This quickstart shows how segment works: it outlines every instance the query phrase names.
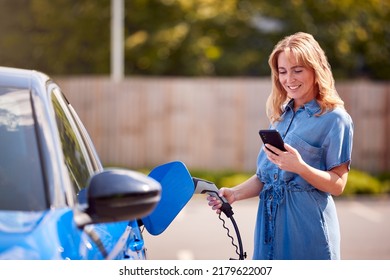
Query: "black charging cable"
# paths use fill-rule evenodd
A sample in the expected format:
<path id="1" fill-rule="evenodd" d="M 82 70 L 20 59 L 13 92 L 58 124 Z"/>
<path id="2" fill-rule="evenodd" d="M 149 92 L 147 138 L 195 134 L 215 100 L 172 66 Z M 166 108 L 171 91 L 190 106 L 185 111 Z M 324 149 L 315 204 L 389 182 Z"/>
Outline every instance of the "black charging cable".
<path id="1" fill-rule="evenodd" d="M 223 226 L 227 231 L 227 235 L 232 241 L 232 245 L 236 248 L 236 252 L 239 257 L 239 260 L 244 260 L 247 256 L 246 252 L 244 252 L 242 242 L 241 236 L 236 222 L 233 216 L 234 214 L 232 207 L 229 203 L 224 201 L 219 195 L 218 192 L 212 191 L 206 191 L 209 193 L 213 193 L 221 200 L 222 204 L 220 208 L 221 212 L 222 212 L 226 215 L 226 217 L 230 219 L 233 225 L 236 234 L 238 245 L 238 247 L 234 242 L 234 238 L 230 235 L 230 231 L 228 227 L 225 226 L 225 222 L 221 216 L 221 213 L 219 215 L 219 219 L 223 222 Z M 230 260 L 234 260 L 236 259 L 230 258 Z"/>

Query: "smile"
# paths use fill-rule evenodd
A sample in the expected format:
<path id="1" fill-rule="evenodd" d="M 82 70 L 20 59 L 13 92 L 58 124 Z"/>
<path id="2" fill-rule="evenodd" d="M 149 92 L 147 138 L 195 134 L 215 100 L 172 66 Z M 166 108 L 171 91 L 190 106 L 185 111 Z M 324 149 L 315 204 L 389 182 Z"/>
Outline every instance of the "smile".
<path id="1" fill-rule="evenodd" d="M 286 86 L 291 90 L 295 90 L 299 88 L 301 86 L 299 85 L 295 86 Z"/>

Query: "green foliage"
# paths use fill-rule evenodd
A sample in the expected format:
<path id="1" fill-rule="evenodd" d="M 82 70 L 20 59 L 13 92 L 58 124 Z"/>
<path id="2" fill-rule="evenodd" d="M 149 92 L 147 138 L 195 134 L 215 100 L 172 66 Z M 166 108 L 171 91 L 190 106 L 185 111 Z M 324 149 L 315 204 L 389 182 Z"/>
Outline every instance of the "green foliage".
<path id="1" fill-rule="evenodd" d="M 384 192 L 390 194 L 390 172 L 386 172 L 378 175 L 378 179 L 379 179 L 382 185 L 383 189 Z"/>
<path id="2" fill-rule="evenodd" d="M 237 185 L 245 181 L 250 178 L 253 174 L 241 173 L 237 173 L 239 174 L 234 174 L 229 176 L 225 176 L 220 179 L 219 181 L 219 185 L 225 187 L 232 187 Z"/>
<path id="3" fill-rule="evenodd" d="M 191 170 L 190 172 L 193 177 L 196 177 L 204 179 L 213 182 L 218 188 L 225 187 L 232 187 L 239 184 L 243 182 L 247 179 L 251 177 L 254 173 L 243 173 L 231 171 L 219 171 L 219 172 L 196 170 Z"/>
<path id="4" fill-rule="evenodd" d="M 390 79 L 390 39 L 390 2 L 383 0 L 268 0 L 260 1 L 238 0 L 224 0 L 222 5 L 220 0 L 130 0 L 125 2 L 125 65 L 126 75 L 191 76 L 269 76 L 268 57 L 277 41 L 286 35 L 301 31 L 312 33 L 326 51 L 336 78 L 353 78 L 361 76 L 384 80 Z M 111 11 L 110 0 L 91 1 L 87 0 L 22 0 L 14 1 L 0 0 L 0 65 L 33 68 L 53 75 L 96 74 L 110 74 L 110 21 Z"/>
<path id="5" fill-rule="evenodd" d="M 384 174 L 381 177 L 377 178 L 365 172 L 358 170 L 352 169 L 349 173 L 347 184 L 342 196 L 361 195 L 363 194 L 368 195 L 375 195 L 388 193 L 390 189 L 390 174 L 387 178 Z M 219 187 L 232 187 L 243 182 L 247 179 L 251 177 L 254 173 L 244 173 L 229 171 L 222 172 L 202 171 L 197 171 L 194 170 L 190 171 L 191 175 L 197 177 L 205 179 L 213 182 Z"/>
<path id="6" fill-rule="evenodd" d="M 281 34 L 289 34 L 298 31 L 305 31 L 314 35 L 326 52 L 333 70 L 336 77 L 352 78 L 362 76 L 367 76 L 376 79 L 388 79 L 390 75 L 386 74 L 389 64 L 382 62 L 390 57 L 390 45 L 389 38 L 390 32 L 387 27 L 390 22 L 390 1 L 362 0 L 351 1 L 347 0 L 329 0 L 325 1 L 309 0 L 294 0 L 290 1 L 276 0 L 274 1 L 263 1 L 261 14 L 279 20 L 284 27 Z"/>
<path id="7" fill-rule="evenodd" d="M 348 176 L 348 181 L 342 196 L 346 197 L 356 195 L 375 195 L 390 194 L 390 173 L 385 173 L 374 176 L 361 170 L 351 169 Z M 213 182 L 218 188 L 225 187 L 233 187 L 243 182 L 251 177 L 254 173 L 245 172 L 225 171 L 196 170 L 195 170 L 190 170 L 191 176 L 201 178 Z M 141 171 L 146 174 L 150 172 L 147 168 Z"/>
<path id="8" fill-rule="evenodd" d="M 344 196 L 359 194 L 373 194 L 371 195 L 381 194 L 385 192 L 385 190 L 381 183 L 379 179 L 365 172 L 357 170 L 352 169 L 349 173 L 346 187 L 343 193 Z"/>
<path id="9" fill-rule="evenodd" d="M 0 19 L 0 65 L 7 66 L 36 69 L 52 75 L 81 74 L 98 74 L 109 73 L 110 58 L 109 54 L 110 26 L 110 0 L 91 1 L 87 0 L 58 0 L 54 1 L 48 0 L 23 0 L 13 1 L 1 0 Z"/>

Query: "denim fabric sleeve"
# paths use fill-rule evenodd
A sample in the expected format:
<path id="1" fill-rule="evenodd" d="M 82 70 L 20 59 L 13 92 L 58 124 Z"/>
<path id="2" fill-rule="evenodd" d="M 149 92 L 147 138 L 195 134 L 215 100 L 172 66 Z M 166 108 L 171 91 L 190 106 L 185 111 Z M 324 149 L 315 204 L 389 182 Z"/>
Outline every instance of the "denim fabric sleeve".
<path id="1" fill-rule="evenodd" d="M 328 135 L 325 140 L 326 154 L 326 170 L 330 170 L 344 163 L 348 163 L 348 169 L 350 169 L 353 140 L 353 123 L 351 117 L 344 111 L 337 108 L 334 112 L 335 117 L 330 128 Z"/>

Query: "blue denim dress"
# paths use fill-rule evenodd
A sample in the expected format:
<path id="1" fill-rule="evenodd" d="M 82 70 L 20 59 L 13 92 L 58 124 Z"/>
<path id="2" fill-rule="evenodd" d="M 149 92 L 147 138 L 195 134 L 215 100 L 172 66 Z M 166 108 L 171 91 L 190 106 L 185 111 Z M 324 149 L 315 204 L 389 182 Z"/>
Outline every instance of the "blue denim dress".
<path id="1" fill-rule="evenodd" d="M 261 192 L 256 223 L 253 259 L 294 259 L 298 260 L 309 259 L 340 259 L 340 237 L 339 224 L 335 204 L 331 195 L 315 188 L 297 174 L 281 170 L 267 159 L 266 155 L 261 149 L 258 156 L 257 165 L 257 176 L 264 186 Z M 312 100 L 294 112 L 293 107 L 293 99 L 286 106 L 280 122 L 274 124 L 273 128 L 277 129 L 286 143 L 297 149 L 305 162 L 315 168 L 322 170 L 329 170 L 346 162 L 350 168 L 353 137 L 353 122 L 347 112 L 339 108 L 319 116 L 314 115 L 321 110 L 316 100 Z"/>

